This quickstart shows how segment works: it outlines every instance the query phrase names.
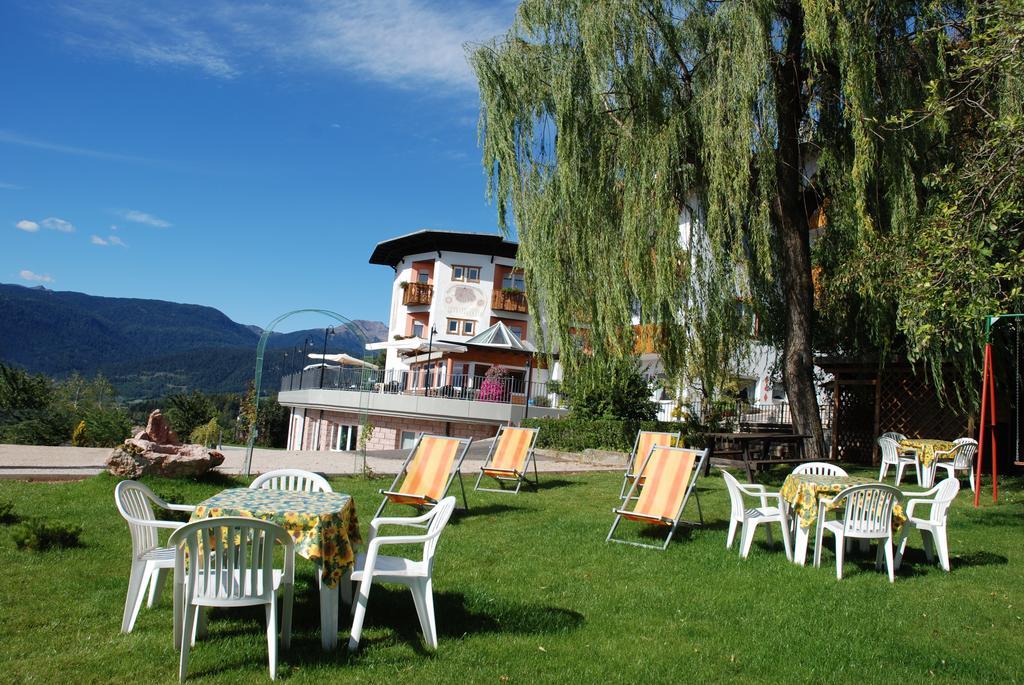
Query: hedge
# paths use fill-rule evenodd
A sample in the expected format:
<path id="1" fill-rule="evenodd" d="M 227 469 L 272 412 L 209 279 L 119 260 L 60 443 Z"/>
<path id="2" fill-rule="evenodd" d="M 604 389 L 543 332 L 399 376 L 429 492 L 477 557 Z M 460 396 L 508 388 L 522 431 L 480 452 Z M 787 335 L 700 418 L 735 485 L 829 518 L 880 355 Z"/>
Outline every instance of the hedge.
<path id="1" fill-rule="evenodd" d="M 542 448 L 576 452 L 580 452 L 586 449 L 601 449 L 627 452 L 632 449 L 638 430 L 684 432 L 684 443 L 688 446 L 703 446 L 703 437 L 700 433 L 687 431 L 689 427 L 677 422 L 641 421 L 608 418 L 604 419 L 582 419 L 569 416 L 562 418 L 535 418 L 522 420 L 522 427 L 540 428 L 536 446 Z"/>

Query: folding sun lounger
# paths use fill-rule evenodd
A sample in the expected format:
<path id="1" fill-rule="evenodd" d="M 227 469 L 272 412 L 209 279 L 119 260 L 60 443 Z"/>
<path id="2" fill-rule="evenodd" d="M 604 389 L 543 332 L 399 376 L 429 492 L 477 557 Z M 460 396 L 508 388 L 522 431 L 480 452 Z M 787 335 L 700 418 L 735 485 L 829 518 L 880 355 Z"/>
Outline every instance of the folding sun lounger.
<path id="1" fill-rule="evenodd" d="M 666 549 L 679 523 L 696 524 L 692 522 L 681 521 L 681 517 L 691 493 L 696 497 L 701 525 L 703 521 L 698 495 L 693 489 L 707 457 L 707 450 L 696 450 L 681 448 L 655 446 L 651 449 L 640 470 L 644 477 L 645 483 L 631 510 L 626 509 L 635 496 L 635 491 L 640 487 L 640 479 L 635 479 L 625 500 L 623 508 L 613 509 L 615 519 L 606 540 L 655 549 Z M 662 545 L 654 545 L 613 538 L 616 529 L 623 518 L 645 524 L 668 527 L 668 533 Z"/>
<path id="2" fill-rule="evenodd" d="M 476 481 L 475 490 L 494 492 L 510 492 L 517 495 L 524 483 L 535 490 L 539 481 L 534 454 L 534 447 L 539 432 L 539 428 L 522 428 L 507 426 L 502 426 L 494 440 L 491 449 Z M 481 479 L 486 475 L 497 480 L 500 487 L 494 488 L 480 487 Z M 506 489 L 501 485 L 507 481 L 516 481 L 515 489 Z M 532 481 L 528 478 L 528 471 L 532 461 L 535 476 Z"/>
<path id="3" fill-rule="evenodd" d="M 458 438 L 423 434 L 417 440 L 403 466 L 389 489 L 380 491 L 385 497 L 375 515 L 378 518 L 388 503 L 407 504 L 420 508 L 433 507 L 446 495 L 454 479 L 458 476 L 465 509 L 469 510 L 461 475 L 461 465 L 472 442 L 472 438 Z"/>
<path id="4" fill-rule="evenodd" d="M 624 499 L 631 484 L 637 477 L 640 472 L 638 468 L 654 446 L 682 447 L 682 433 L 647 431 L 640 430 L 637 435 L 633 449 L 628 460 L 620 497 Z M 643 476 L 641 475 L 639 484 L 643 485 Z"/>

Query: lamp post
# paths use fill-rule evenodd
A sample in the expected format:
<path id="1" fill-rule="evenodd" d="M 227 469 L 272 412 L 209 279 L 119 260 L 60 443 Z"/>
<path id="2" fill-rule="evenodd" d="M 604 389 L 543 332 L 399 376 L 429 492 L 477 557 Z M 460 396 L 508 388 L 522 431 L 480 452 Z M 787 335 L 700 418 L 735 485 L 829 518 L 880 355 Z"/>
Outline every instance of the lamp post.
<path id="1" fill-rule="evenodd" d="M 428 347 L 427 372 L 427 383 L 426 394 L 429 395 L 432 384 L 432 358 L 431 360 L 432 352 L 432 342 L 433 338 L 436 333 L 436 327 L 432 324 L 429 332 Z"/>
<path id="2" fill-rule="evenodd" d="M 321 364 L 321 370 L 320 375 L 319 388 L 323 389 L 323 382 L 326 363 L 326 358 L 325 360 L 328 335 L 334 335 L 335 332 L 333 327 L 327 327 L 325 331 Z"/>
<path id="3" fill-rule="evenodd" d="M 305 365 L 305 361 L 307 358 L 307 351 L 308 345 L 312 343 L 313 341 L 311 336 L 306 336 L 302 350 L 302 355 L 300 358 L 300 381 L 299 390 L 303 388 Z"/>

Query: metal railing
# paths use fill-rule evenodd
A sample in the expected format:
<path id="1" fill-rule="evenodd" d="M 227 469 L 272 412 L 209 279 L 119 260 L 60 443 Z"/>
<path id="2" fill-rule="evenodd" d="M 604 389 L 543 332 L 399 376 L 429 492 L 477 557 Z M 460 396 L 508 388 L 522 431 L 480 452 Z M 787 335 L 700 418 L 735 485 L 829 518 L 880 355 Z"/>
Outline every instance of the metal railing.
<path id="1" fill-rule="evenodd" d="M 714 407 L 706 405 L 689 406 L 683 405 L 680 412 L 679 404 L 673 400 L 661 400 L 659 404 L 658 420 L 675 421 L 695 414 L 703 425 L 720 424 L 723 429 L 732 430 L 744 430 L 754 428 L 772 429 L 776 427 L 781 430 L 792 428 L 792 414 L 788 403 L 777 403 L 761 405 L 755 405 L 739 400 L 727 405 L 718 404 Z M 819 407 L 823 427 L 828 429 L 832 426 L 833 412 L 833 404 L 826 402 Z"/>
<path id="2" fill-rule="evenodd" d="M 328 366 L 306 370 L 281 377 L 281 392 L 312 389 L 364 391 L 373 393 L 435 397 L 468 401 L 491 402 L 549 407 L 561 407 L 561 397 L 548 391 L 547 383 L 527 380 L 519 375 L 492 378 L 476 375 L 454 374 L 449 376 L 443 372 L 388 370 L 366 370 L 357 368 Z"/>

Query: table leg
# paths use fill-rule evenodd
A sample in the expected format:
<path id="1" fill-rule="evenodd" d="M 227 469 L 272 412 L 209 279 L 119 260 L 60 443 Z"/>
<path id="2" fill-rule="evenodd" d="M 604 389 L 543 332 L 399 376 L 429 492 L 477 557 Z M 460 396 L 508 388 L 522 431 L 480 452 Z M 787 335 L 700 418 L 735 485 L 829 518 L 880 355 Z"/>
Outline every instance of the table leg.
<path id="1" fill-rule="evenodd" d="M 326 651 L 336 649 L 338 642 L 339 589 L 338 585 L 332 588 L 322 581 L 322 569 L 318 566 L 317 571 L 320 594 L 320 607 L 322 647 Z"/>
<path id="2" fill-rule="evenodd" d="M 747 474 L 748 483 L 754 484 L 754 480 L 752 467 L 750 463 L 750 441 L 744 439 L 743 444 L 743 449 L 742 451 L 745 469 Z"/>
<path id="3" fill-rule="evenodd" d="M 794 555 L 793 560 L 795 564 L 803 566 L 806 562 L 809 540 L 810 528 L 805 528 L 801 525 L 799 520 L 797 520 L 796 530 L 794 542 Z"/>

